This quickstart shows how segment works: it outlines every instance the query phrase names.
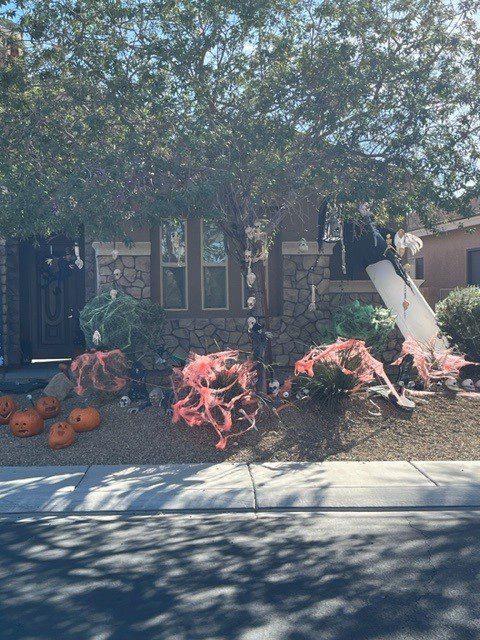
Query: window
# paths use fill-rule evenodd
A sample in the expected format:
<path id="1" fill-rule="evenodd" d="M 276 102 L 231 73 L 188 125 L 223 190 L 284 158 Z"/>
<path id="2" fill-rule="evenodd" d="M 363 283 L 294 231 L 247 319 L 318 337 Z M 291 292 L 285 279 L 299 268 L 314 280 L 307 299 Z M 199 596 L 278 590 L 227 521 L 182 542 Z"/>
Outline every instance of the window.
<path id="1" fill-rule="evenodd" d="M 468 250 L 467 255 L 468 277 L 468 284 L 475 285 L 480 285 L 480 249 L 475 249 L 471 250 Z"/>
<path id="2" fill-rule="evenodd" d="M 415 278 L 418 279 L 423 279 L 425 278 L 424 271 L 424 257 L 420 257 L 415 259 Z"/>
<path id="3" fill-rule="evenodd" d="M 202 225 L 202 301 L 203 309 L 224 309 L 228 308 L 228 293 L 227 289 L 228 269 L 228 264 L 226 244 L 224 234 L 214 221 L 208 220 L 203 220 Z"/>
<path id="4" fill-rule="evenodd" d="M 181 310 L 188 308 L 187 294 L 186 231 L 186 224 L 184 221 L 170 220 L 164 220 L 161 225 L 161 290 L 162 304 L 165 309 Z"/>

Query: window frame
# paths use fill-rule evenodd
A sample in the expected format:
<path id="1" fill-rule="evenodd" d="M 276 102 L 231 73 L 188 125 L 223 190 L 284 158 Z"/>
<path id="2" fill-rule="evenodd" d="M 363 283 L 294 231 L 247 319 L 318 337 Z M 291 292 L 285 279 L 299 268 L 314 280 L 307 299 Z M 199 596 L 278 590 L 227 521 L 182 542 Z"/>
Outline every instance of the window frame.
<path id="1" fill-rule="evenodd" d="M 425 261 L 424 256 L 420 256 L 415 258 L 415 279 L 419 279 L 424 280 L 425 278 Z M 421 267 L 422 275 L 418 275 L 418 267 L 419 263 L 421 263 Z"/>
<path id="2" fill-rule="evenodd" d="M 200 227 L 200 259 L 201 281 L 201 307 L 202 311 L 226 311 L 230 310 L 229 273 L 229 258 L 227 241 L 223 232 L 225 247 L 225 262 L 221 264 L 217 263 L 208 263 L 204 261 L 204 225 L 206 221 L 202 217 Z M 216 268 L 225 269 L 225 298 L 226 306 L 222 307 L 205 307 L 205 268 Z"/>
<path id="3" fill-rule="evenodd" d="M 188 228 L 187 219 L 185 218 L 180 220 L 181 224 L 183 225 L 185 242 L 184 257 L 184 262 L 181 264 L 163 261 L 162 240 L 163 229 L 162 227 L 164 223 L 160 222 L 159 227 L 159 242 L 160 264 L 160 298 L 161 304 L 165 311 L 169 312 L 182 311 L 189 311 L 189 288 L 188 265 Z M 166 307 L 164 301 L 163 270 L 170 267 L 171 268 L 183 268 L 185 275 L 184 279 L 185 287 L 184 297 L 185 303 L 185 307 Z M 166 219 L 165 222 L 171 222 L 171 219 Z"/>

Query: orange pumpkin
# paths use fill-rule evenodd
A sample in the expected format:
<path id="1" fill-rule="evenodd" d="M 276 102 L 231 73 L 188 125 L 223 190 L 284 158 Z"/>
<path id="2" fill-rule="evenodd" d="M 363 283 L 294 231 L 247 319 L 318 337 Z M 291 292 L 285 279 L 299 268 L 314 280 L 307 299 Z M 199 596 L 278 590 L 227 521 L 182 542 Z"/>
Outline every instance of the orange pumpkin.
<path id="1" fill-rule="evenodd" d="M 96 408 L 89 406 L 84 408 L 76 408 L 72 410 L 68 418 L 68 422 L 72 425 L 76 432 L 82 432 L 94 430 L 100 425 L 101 419 L 100 414 Z"/>
<path id="2" fill-rule="evenodd" d="M 11 416 L 18 408 L 17 402 L 10 396 L 8 395 L 0 397 L 0 424 L 8 424 Z"/>
<path id="3" fill-rule="evenodd" d="M 67 422 L 57 422 L 51 426 L 48 439 L 49 447 L 55 450 L 62 449 L 71 446 L 75 441 L 76 437 L 76 433 L 72 425 Z"/>
<path id="4" fill-rule="evenodd" d="M 59 400 L 54 396 L 43 396 L 38 399 L 35 405 L 35 409 L 44 420 L 53 418 L 59 415 L 61 408 Z"/>
<path id="5" fill-rule="evenodd" d="M 44 422 L 41 416 L 33 408 L 24 410 L 17 411 L 10 417 L 10 428 L 13 435 L 17 437 L 28 437 L 37 435 L 43 431 L 44 427 Z"/>

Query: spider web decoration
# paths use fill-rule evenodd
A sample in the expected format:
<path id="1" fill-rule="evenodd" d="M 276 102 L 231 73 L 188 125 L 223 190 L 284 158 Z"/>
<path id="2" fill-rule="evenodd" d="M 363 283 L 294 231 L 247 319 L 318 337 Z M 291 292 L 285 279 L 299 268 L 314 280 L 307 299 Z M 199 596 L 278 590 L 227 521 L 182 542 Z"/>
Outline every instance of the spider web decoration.
<path id="1" fill-rule="evenodd" d="M 355 339 L 344 340 L 339 338 L 336 342 L 324 347 L 314 347 L 301 359 L 295 363 L 295 375 L 305 374 L 311 378 L 314 378 L 314 367 L 317 362 L 334 363 L 344 374 L 354 376 L 357 382 L 348 392 L 353 393 L 373 381 L 376 377 L 382 380 L 397 399 L 398 394 L 385 372 L 382 363 L 372 356 L 364 341 Z M 350 370 L 346 364 L 354 363 Z"/>
<path id="2" fill-rule="evenodd" d="M 403 362 L 405 357 L 409 355 L 413 356 L 413 364 L 422 380 L 428 385 L 432 381 L 442 380 L 446 378 L 457 378 L 462 367 L 469 365 L 478 364 L 466 360 L 464 355 L 454 354 L 452 348 L 437 349 L 436 344 L 437 340 L 435 335 L 426 343 L 423 343 L 410 336 L 404 341 L 399 358 L 391 364 L 398 366 Z"/>
<path id="3" fill-rule="evenodd" d="M 258 400 L 253 389 L 255 381 L 254 363 L 249 360 L 240 362 L 238 350 L 229 350 L 206 355 L 190 354 L 186 366 L 182 369 L 175 369 L 172 378 L 175 400 L 173 407 L 173 422 L 178 422 L 183 419 L 188 426 L 195 427 L 210 425 L 220 437 L 215 447 L 221 450 L 225 449 L 230 438 L 239 436 L 254 428 L 259 407 Z"/>
<path id="4" fill-rule="evenodd" d="M 126 360 L 124 355 L 119 349 L 106 352 L 99 351 L 92 353 L 86 353 L 79 356 L 71 363 L 71 370 L 76 380 L 75 390 L 77 394 L 82 395 L 86 392 L 101 392 L 109 394 L 113 394 L 122 390 L 127 385 L 128 370 Z"/>
<path id="5" fill-rule="evenodd" d="M 130 361 L 139 360 L 153 352 L 161 340 L 163 333 L 164 312 L 161 306 L 148 300 L 140 300 L 121 291 L 117 291 L 116 297 L 112 297 L 109 292 L 101 293 L 86 304 L 80 314 L 80 325 L 85 336 L 87 348 L 98 347 L 108 350 L 117 349 L 122 351 Z M 94 334 L 98 340 L 98 343 L 94 342 Z"/>

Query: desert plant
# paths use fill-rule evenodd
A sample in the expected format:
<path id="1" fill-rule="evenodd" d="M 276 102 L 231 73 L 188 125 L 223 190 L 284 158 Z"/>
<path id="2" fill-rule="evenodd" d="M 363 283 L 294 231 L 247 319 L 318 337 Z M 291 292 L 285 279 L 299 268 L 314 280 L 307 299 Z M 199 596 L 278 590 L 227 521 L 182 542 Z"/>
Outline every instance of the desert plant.
<path id="1" fill-rule="evenodd" d="M 148 300 L 137 299 L 123 292 L 115 290 L 115 293 L 105 292 L 98 295 L 85 305 L 80 314 L 80 325 L 85 337 L 87 348 L 98 348 L 106 351 L 120 349 L 130 361 L 139 360 L 151 354 L 159 347 L 163 334 L 164 314 L 163 307 Z"/>
<path id="2" fill-rule="evenodd" d="M 383 307 L 364 304 L 355 299 L 353 303 L 341 306 L 334 312 L 331 326 L 325 330 L 321 337 L 322 342 L 332 342 L 338 338 L 362 340 L 376 355 L 380 356 L 387 348 L 388 340 L 395 326 L 395 317 L 391 310 Z"/>
<path id="3" fill-rule="evenodd" d="M 346 340 L 338 339 L 335 343 L 325 346 L 312 348 L 304 357 L 295 363 L 295 377 L 292 383 L 292 390 L 305 388 L 310 396 L 325 403 L 331 404 L 348 393 L 354 393 L 378 377 L 390 390 L 393 395 L 398 398 L 397 393 L 385 372 L 382 363 L 373 357 L 363 341 L 354 339 Z"/>
<path id="4" fill-rule="evenodd" d="M 480 286 L 469 286 L 455 289 L 444 299 L 437 304 L 435 309 L 439 326 L 441 330 L 451 343 L 460 351 L 476 362 L 480 362 Z"/>

